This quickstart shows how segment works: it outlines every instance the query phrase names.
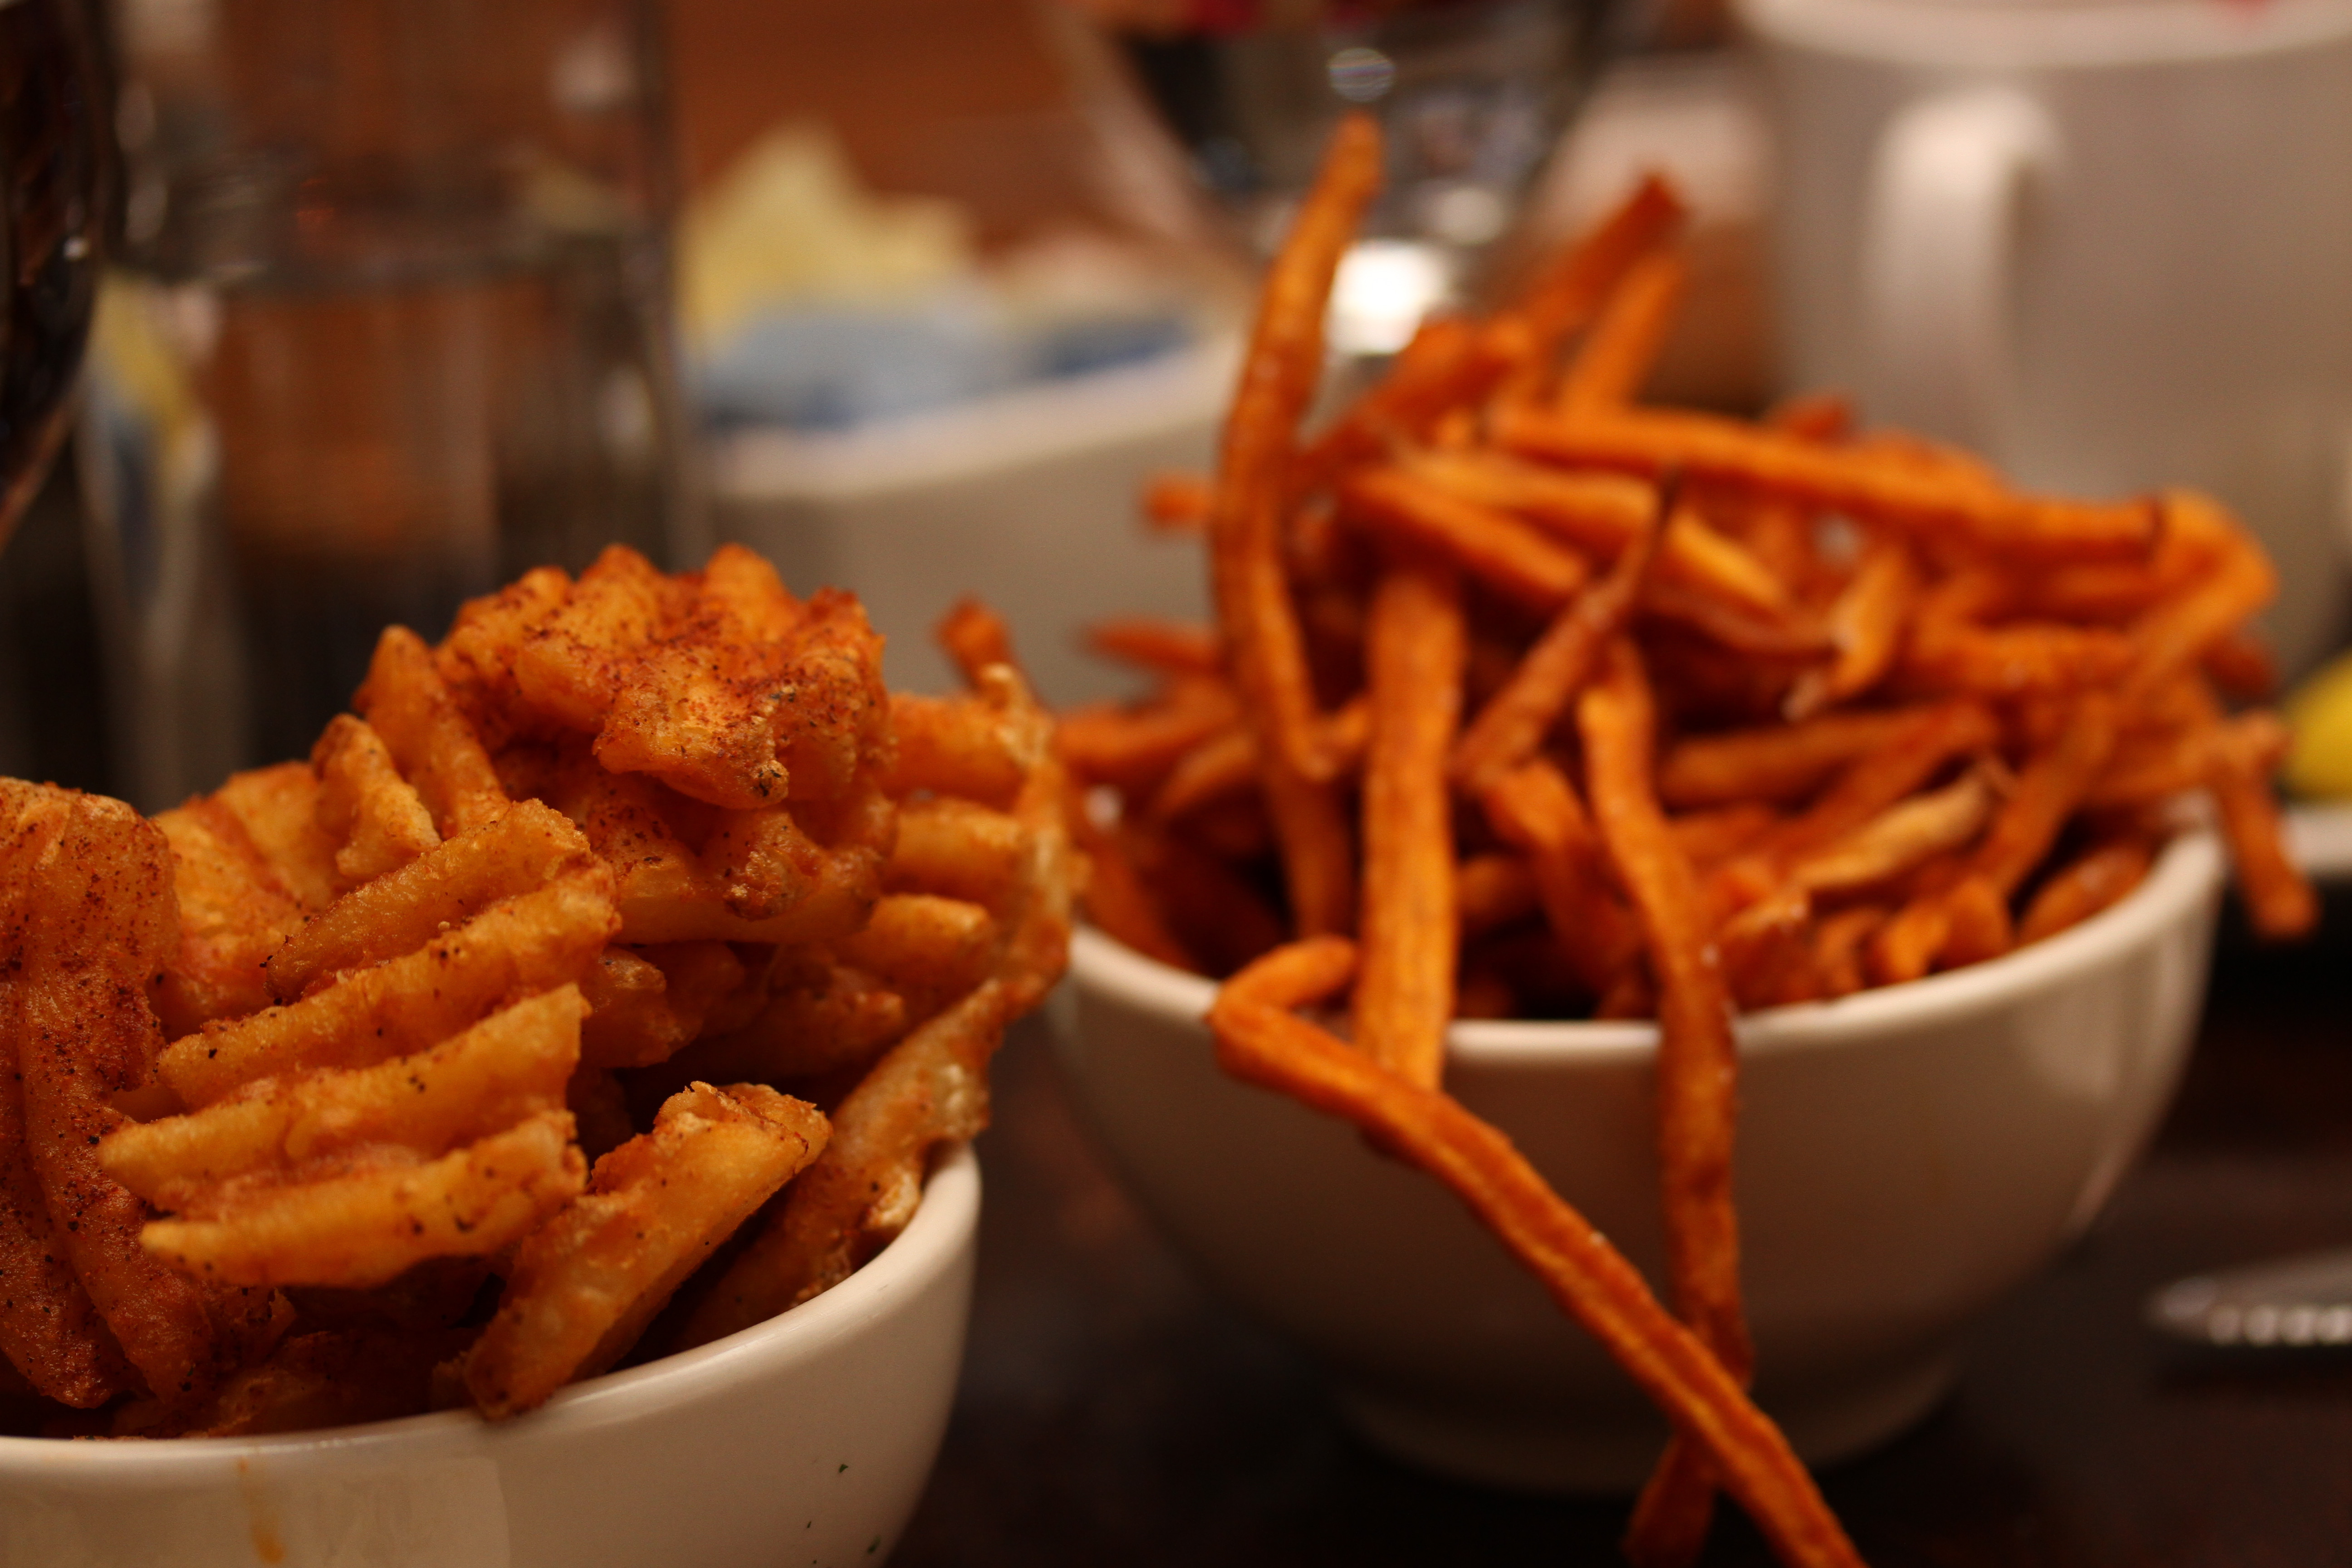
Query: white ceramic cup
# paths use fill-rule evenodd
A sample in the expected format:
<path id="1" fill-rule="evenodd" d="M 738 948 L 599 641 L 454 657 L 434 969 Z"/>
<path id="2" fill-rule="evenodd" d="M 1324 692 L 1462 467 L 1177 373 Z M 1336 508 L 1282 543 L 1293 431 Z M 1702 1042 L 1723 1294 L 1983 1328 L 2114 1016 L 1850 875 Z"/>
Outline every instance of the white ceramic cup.
<path id="1" fill-rule="evenodd" d="M 541 1410 L 494 1426 L 466 1410 L 283 1436 L 107 1443 L 0 1437 L 0 1568 L 765 1568 L 775 1563 L 879 1563 L 913 1512 L 946 1427 L 959 1373 L 970 1299 L 981 1195 L 976 1160 L 959 1148 L 936 1169 L 908 1229 L 846 1281 L 800 1307 L 714 1343 L 561 1390 Z"/>
<path id="2" fill-rule="evenodd" d="M 1867 1448 L 1919 1418 L 1951 1385 L 1961 1331 L 2089 1225 L 2164 1112 L 2194 1035 L 2220 888 L 2220 853 L 2207 835 L 2176 841 L 2134 895 L 2083 924 L 1996 961 L 1833 1002 L 1772 1009 L 1740 1021 L 1740 1122 L 1735 1172 L 1746 1298 L 1758 1350 L 1758 1398 L 1809 1462 L 1825 1462 Z M 1127 1186 L 1220 1292 L 1312 1353 L 1330 1372 L 1342 1409 L 1372 1442 L 1412 1463 L 1491 1484 L 1544 1489 L 1630 1489 L 1654 1462 L 1666 1428 L 1623 1374 L 1437 1183 L 1375 1152 L 1349 1126 L 1219 1073 L 1202 1018 L 1214 987 L 1084 930 L 1074 943 L 1075 1013 L 1056 1042 L 1081 1105 Z M 1562 1194 L 1655 1281 L 1662 1256 L 1652 1114 L 1653 1024 L 1487 1022 L 1454 1025 L 1445 1069 L 1448 1091 L 1506 1133 Z"/>
<path id="3" fill-rule="evenodd" d="M 2352 499 L 2352 0 L 1736 0 L 1765 64 L 1777 148 L 1776 259 L 1784 371 L 1790 384 L 1853 390 L 1872 419 L 1905 425 L 1980 449 L 2025 484 L 2074 493 L 2115 495 L 2179 481 L 2211 489 L 2243 513 L 2283 568 L 2284 592 L 2269 626 L 2291 668 L 2311 664 L 2336 640 L 2346 607 L 2347 500 Z"/>

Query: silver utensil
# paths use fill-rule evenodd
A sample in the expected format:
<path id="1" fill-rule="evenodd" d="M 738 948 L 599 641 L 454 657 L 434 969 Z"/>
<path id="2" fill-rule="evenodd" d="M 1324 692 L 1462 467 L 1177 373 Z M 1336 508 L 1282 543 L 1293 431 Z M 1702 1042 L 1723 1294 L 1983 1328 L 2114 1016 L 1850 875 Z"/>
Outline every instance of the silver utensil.
<path id="1" fill-rule="evenodd" d="M 2181 1279 L 2151 1294 L 2145 1308 L 2147 1321 L 2158 1330 L 2193 1342 L 2223 1346 L 2290 1347 L 2352 1345 L 2352 1247 L 2279 1259 Z"/>

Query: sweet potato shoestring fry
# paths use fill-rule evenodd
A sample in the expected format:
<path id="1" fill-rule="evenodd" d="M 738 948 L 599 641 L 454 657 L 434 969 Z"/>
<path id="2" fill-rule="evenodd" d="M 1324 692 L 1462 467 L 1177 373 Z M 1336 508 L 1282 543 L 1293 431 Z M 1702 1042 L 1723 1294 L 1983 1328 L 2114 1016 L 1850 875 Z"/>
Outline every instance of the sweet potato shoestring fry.
<path id="1" fill-rule="evenodd" d="M 1269 804 L 1283 852 L 1295 916 L 1305 931 L 1343 931 L 1352 919 L 1352 855 L 1339 802 L 1328 784 L 1337 765 L 1318 742 L 1315 699 L 1282 563 L 1280 531 L 1289 501 L 1297 428 L 1321 372 L 1323 316 L 1336 268 L 1380 183 L 1381 146 L 1375 121 L 1359 111 L 1339 122 L 1313 187 L 1265 279 L 1258 316 L 1223 436 L 1211 519 L 1212 578 L 1234 682 L 1246 696 Z"/>
<path id="2" fill-rule="evenodd" d="M 1467 640 L 1458 577 L 1445 563 L 1401 554 L 1385 568 L 1373 594 L 1368 654 L 1372 726 L 1364 773 L 1360 933 L 1363 957 L 1354 997 L 1353 1037 L 1379 1061 L 1412 1082 L 1433 1087 L 1442 1076 L 1445 1029 L 1453 1012 L 1457 931 L 1454 862 L 1445 764 L 1458 720 Z"/>
<path id="3" fill-rule="evenodd" d="M 1662 348 L 1687 282 L 1687 266 L 1680 255 L 1668 251 L 1644 256 L 1625 272 L 1562 374 L 1554 405 L 1564 414 L 1628 403 L 1641 391 Z"/>
<path id="4" fill-rule="evenodd" d="M 1746 1398 L 1735 1379 L 1697 1337 L 1664 1313 L 1638 1275 L 1582 1217 L 1557 1196 L 1504 1136 L 1439 1091 L 1412 1085 L 1286 1009 L 1318 1001 L 1347 982 L 1352 964 L 1349 943 L 1328 939 L 1278 950 L 1227 984 L 1210 1012 L 1221 1065 L 1228 1073 L 1352 1122 L 1376 1142 L 1444 1183 L 1661 1407 L 1756 1521 L 1785 1564 L 1859 1564 L 1860 1559 L 1782 1436 Z"/>
<path id="5" fill-rule="evenodd" d="M 1652 697 L 1634 647 L 1621 638 L 1610 647 L 1603 678 L 1579 700 L 1578 717 L 1595 825 L 1638 915 L 1658 994 L 1657 1139 L 1670 1280 L 1676 1310 L 1735 1377 L 1744 1382 L 1753 1362 L 1739 1292 L 1738 1225 L 1730 1193 L 1737 1067 L 1731 1001 L 1696 877 L 1667 826 L 1652 785 L 1654 715 Z M 1705 1468 L 1682 1452 L 1680 1438 L 1663 1461 L 1635 1517 L 1634 1559 L 1649 1562 L 1670 1537 L 1702 1536 L 1713 1486 Z"/>

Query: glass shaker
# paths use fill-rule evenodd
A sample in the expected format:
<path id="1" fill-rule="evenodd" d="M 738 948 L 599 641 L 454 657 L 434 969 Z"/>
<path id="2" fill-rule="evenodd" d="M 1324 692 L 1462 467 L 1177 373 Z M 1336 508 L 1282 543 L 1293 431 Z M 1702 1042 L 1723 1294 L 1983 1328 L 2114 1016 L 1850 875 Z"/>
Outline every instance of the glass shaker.
<path id="1" fill-rule="evenodd" d="M 231 769 L 300 755 L 362 678 L 379 629 L 393 621 L 437 638 L 461 602 L 544 562 L 577 569 L 615 541 L 661 560 L 698 550 L 671 329 L 666 229 L 672 196 L 656 16 L 638 0 L 108 0 L 125 195 L 91 341 L 79 450 L 121 792 L 151 811 L 212 786 Z"/>

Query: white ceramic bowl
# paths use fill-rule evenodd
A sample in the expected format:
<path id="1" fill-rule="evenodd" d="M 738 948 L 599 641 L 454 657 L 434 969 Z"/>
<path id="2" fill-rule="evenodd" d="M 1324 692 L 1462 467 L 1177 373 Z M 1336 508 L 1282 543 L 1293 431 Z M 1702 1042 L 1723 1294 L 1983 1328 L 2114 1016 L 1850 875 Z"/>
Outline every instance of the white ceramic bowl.
<path id="1" fill-rule="evenodd" d="M 496 1426 L 463 1411 L 279 1437 L 110 1443 L 0 1438 L 0 1568 L 772 1568 L 779 1564 L 876 1564 L 885 1556 L 916 1505 L 945 1428 L 958 1375 L 970 1298 L 980 1196 L 978 1165 L 966 1149 L 940 1164 L 907 1231 L 844 1284 L 789 1312 L 710 1345 L 562 1390 L 541 1411 Z"/>
<path id="2" fill-rule="evenodd" d="M 1747 1299 L 1758 1348 L 1759 1399 L 1811 1461 L 1832 1461 L 1889 1436 L 1928 1410 L 1950 1385 L 1962 1328 L 2085 1228 L 2152 1131 L 2183 1068 L 2203 992 L 2220 886 L 2220 855 L 2208 836 L 2178 838 L 2131 897 L 2078 927 L 1991 963 L 1832 1002 L 1774 1009 L 1741 1021 L 1741 1125 L 1735 1169 Z M 1213 987 L 1086 931 L 1074 946 L 1075 1009 L 1057 1039 L 1061 1058 L 1104 1146 L 1133 1193 L 1219 1290 L 1322 1362 L 1348 1415 L 1371 1441 L 1412 1463 L 1490 1483 L 1546 1489 L 1616 1489 L 1640 1480 L 1665 1432 L 1627 1380 L 1435 1182 L 1373 1152 L 1349 1127 L 1220 1075 L 1202 1021 Z M 1549 1180 L 1655 1281 L 1661 1255 L 1650 1103 L 1655 1027 L 1645 1024 L 1476 1022 L 1454 1026 L 1445 1082 L 1465 1106 L 1503 1129 Z"/>

